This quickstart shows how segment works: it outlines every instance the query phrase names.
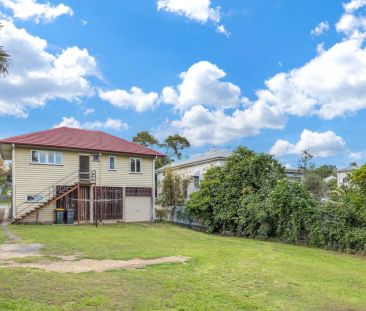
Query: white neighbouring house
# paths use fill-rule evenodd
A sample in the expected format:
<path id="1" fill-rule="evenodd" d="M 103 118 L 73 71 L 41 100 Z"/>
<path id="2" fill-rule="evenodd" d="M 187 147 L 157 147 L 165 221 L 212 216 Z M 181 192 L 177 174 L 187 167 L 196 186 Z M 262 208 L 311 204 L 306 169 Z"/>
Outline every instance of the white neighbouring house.
<path id="1" fill-rule="evenodd" d="M 355 165 L 351 165 L 351 166 L 346 168 L 340 169 L 337 172 L 337 183 L 338 187 L 345 185 L 345 186 L 349 185 L 350 182 L 349 177 L 349 173 L 359 168 L 359 166 Z"/>
<path id="2" fill-rule="evenodd" d="M 198 190 L 200 182 L 204 175 L 207 170 L 212 167 L 217 166 L 222 166 L 225 162 L 228 157 L 232 152 L 227 149 L 220 150 L 212 150 L 205 153 L 199 155 L 195 155 L 186 160 L 177 161 L 156 170 L 157 180 L 157 194 L 159 195 L 161 191 L 161 184 L 164 178 L 164 173 L 167 169 L 171 169 L 175 173 L 180 175 L 185 178 L 189 178 L 190 180 L 187 190 L 187 198 L 194 192 Z"/>

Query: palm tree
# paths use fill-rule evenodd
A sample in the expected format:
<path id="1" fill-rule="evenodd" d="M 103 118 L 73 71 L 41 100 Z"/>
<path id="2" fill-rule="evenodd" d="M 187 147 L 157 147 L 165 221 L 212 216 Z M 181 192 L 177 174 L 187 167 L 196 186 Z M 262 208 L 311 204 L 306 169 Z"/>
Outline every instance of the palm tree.
<path id="1" fill-rule="evenodd" d="M 2 46 L 0 46 L 0 74 L 4 74 L 3 75 L 7 74 L 8 70 L 9 56 L 4 50 Z M 0 23 L 0 30 L 2 26 Z"/>

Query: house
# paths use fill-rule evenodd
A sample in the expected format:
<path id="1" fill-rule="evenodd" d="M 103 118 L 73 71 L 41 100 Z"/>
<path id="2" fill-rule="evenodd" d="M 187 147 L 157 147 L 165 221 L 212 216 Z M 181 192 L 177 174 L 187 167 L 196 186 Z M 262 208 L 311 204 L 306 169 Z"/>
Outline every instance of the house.
<path id="1" fill-rule="evenodd" d="M 157 180 L 157 194 L 161 193 L 161 183 L 164 178 L 164 171 L 169 168 L 175 173 L 180 174 L 182 177 L 190 179 L 187 190 L 187 197 L 199 188 L 200 181 L 203 177 L 208 168 L 215 166 L 222 166 L 225 162 L 227 158 L 231 153 L 228 149 L 219 150 L 215 149 L 199 155 L 195 155 L 186 160 L 178 161 L 169 164 L 163 167 L 156 170 Z"/>
<path id="2" fill-rule="evenodd" d="M 301 169 L 288 168 L 286 166 L 285 171 L 286 176 L 289 180 L 301 182 L 304 178 L 304 173 Z"/>
<path id="3" fill-rule="evenodd" d="M 337 172 L 337 183 L 338 187 L 345 185 L 345 186 L 349 185 L 349 173 L 350 173 L 354 170 L 358 169 L 360 167 L 357 165 L 351 165 L 351 166 L 341 169 L 340 168 Z"/>
<path id="4" fill-rule="evenodd" d="M 55 208 L 75 209 L 75 219 L 79 223 L 95 222 L 95 220 L 132 222 L 137 221 L 151 221 L 153 217 L 155 172 L 154 163 L 156 158 L 165 156 L 155 151 L 103 132 L 63 127 L 7 138 L 0 140 L 0 154 L 3 159 L 12 161 L 12 206 L 11 215 L 14 222 L 21 223 L 55 223 Z"/>

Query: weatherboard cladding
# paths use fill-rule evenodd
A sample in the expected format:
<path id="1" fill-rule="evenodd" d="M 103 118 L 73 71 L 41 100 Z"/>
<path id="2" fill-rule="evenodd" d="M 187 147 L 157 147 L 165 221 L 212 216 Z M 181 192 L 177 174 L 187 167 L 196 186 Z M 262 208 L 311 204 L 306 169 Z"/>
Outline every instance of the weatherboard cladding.
<path id="1" fill-rule="evenodd" d="M 63 148 L 95 151 L 115 153 L 133 154 L 147 156 L 154 156 L 163 157 L 164 154 L 120 138 L 100 131 L 95 131 L 64 127 L 51 129 L 17 136 L 0 140 L 0 143 L 7 144 L 12 144 L 28 146 L 35 146 L 59 148 Z"/>

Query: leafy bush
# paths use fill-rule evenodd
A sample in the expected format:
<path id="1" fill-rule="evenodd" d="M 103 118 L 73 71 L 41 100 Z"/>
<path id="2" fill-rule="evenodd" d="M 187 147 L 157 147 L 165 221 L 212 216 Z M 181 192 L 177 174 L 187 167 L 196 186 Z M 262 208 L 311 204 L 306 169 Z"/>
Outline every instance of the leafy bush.
<path id="1" fill-rule="evenodd" d="M 167 209 L 163 208 L 160 208 L 155 210 L 155 215 L 158 220 L 158 221 L 163 222 L 161 221 L 166 220 L 169 212 Z"/>
<path id="2" fill-rule="evenodd" d="M 300 183 L 292 181 L 286 179 L 281 165 L 269 155 L 257 154 L 250 150 L 240 147 L 228 159 L 224 166 L 209 169 L 201 182 L 199 191 L 193 194 L 186 204 L 188 216 L 201 222 L 210 232 L 232 234 L 245 237 L 264 239 L 272 238 L 292 243 L 305 244 L 318 247 L 355 253 L 366 253 L 366 195 L 360 190 L 361 186 L 340 190 L 332 194 L 332 201 L 323 203 Z"/>

